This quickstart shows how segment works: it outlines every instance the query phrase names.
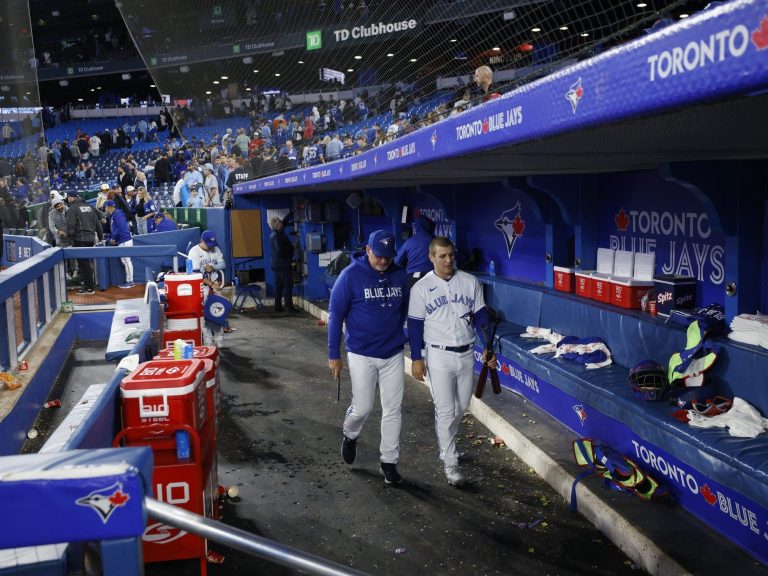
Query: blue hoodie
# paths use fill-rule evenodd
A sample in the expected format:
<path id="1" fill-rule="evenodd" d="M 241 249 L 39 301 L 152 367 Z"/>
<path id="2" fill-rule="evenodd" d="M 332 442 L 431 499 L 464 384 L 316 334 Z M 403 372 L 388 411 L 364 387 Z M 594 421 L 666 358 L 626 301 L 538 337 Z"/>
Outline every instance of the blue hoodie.
<path id="1" fill-rule="evenodd" d="M 126 217 L 122 210 L 116 209 L 110 217 L 110 229 L 111 237 L 115 242 L 118 245 L 132 239 L 132 238 Z"/>
<path id="2" fill-rule="evenodd" d="M 429 245 L 434 236 L 435 225 L 433 221 L 425 216 L 420 215 L 415 218 L 414 225 L 414 233 L 399 249 L 395 258 L 395 263 L 401 266 L 406 266 L 406 270 L 408 274 L 412 274 L 416 272 L 426 273 L 433 270 L 433 265 L 429 259 Z"/>
<path id="3" fill-rule="evenodd" d="M 370 267 L 366 253 L 356 254 L 351 265 L 344 268 L 335 283 L 330 297 L 328 337 L 328 359 L 341 359 L 340 351 L 342 324 L 346 321 L 346 335 L 345 342 L 347 351 L 360 355 L 383 359 L 389 358 L 403 349 L 406 339 L 403 328 L 408 308 L 408 279 L 404 270 L 393 264 L 384 272 L 379 272 Z"/>

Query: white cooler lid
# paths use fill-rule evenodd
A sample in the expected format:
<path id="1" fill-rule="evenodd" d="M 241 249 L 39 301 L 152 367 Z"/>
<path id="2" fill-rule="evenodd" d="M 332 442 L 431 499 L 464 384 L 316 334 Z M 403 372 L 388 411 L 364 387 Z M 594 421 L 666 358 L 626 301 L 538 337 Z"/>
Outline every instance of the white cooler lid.
<path id="1" fill-rule="evenodd" d="M 615 250 L 602 248 L 597 248 L 597 272 L 605 274 L 609 274 L 613 273 L 614 269 Z"/>

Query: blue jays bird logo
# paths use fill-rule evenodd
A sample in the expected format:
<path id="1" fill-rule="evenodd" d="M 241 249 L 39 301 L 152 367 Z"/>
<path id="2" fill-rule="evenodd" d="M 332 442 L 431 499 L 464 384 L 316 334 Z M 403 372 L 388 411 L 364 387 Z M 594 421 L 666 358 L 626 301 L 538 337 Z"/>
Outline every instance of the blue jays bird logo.
<path id="1" fill-rule="evenodd" d="M 130 500 L 130 495 L 122 491 L 122 483 L 115 483 L 108 487 L 94 491 L 86 496 L 75 501 L 77 505 L 89 507 L 95 511 L 99 516 L 105 525 L 110 517 L 116 509 L 124 506 Z"/>
<path id="2" fill-rule="evenodd" d="M 565 97 L 571 104 L 573 113 L 575 114 L 579 103 L 582 98 L 584 93 L 584 89 L 582 86 L 582 81 L 580 76 L 577 81 L 571 85 Z"/>
<path id="3" fill-rule="evenodd" d="M 573 409 L 579 419 L 582 427 L 587 419 L 587 414 L 585 409 L 582 404 L 573 405 Z"/>
<path id="4" fill-rule="evenodd" d="M 515 244 L 522 235 L 525 228 L 525 222 L 521 217 L 521 203 L 518 201 L 514 207 L 503 212 L 499 218 L 494 222 L 494 226 L 503 234 L 505 240 L 508 256 L 510 257 Z"/>

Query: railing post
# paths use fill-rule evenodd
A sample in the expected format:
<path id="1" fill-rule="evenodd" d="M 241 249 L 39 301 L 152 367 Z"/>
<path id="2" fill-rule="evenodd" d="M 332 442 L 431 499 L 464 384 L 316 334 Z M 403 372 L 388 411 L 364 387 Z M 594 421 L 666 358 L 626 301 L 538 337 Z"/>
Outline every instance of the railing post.
<path id="1" fill-rule="evenodd" d="M 126 539 L 108 540 L 101 540 L 101 546 L 102 568 L 106 576 L 135 576 L 144 574 L 143 552 L 142 543 L 140 538 L 124 538 Z"/>
<path id="2" fill-rule="evenodd" d="M 5 323 L 5 330 L 7 338 L 7 349 L 2 351 L 4 356 L 0 358 L 0 362 L 9 370 L 17 365 L 18 360 L 16 330 L 16 322 L 13 295 L 4 301 L 2 307 L 4 309 Z"/>
<path id="3" fill-rule="evenodd" d="M 38 339 L 38 328 L 35 316 L 36 304 L 35 294 L 36 282 L 32 282 L 27 285 L 24 291 L 26 292 L 26 326 L 28 333 L 25 335 L 28 342 L 27 348 L 33 345 Z"/>
<path id="4" fill-rule="evenodd" d="M 38 293 L 38 306 L 42 308 L 40 320 L 43 326 L 47 326 L 50 322 L 52 318 L 52 304 L 51 300 L 52 296 L 51 291 L 51 279 L 56 275 L 56 269 L 54 269 L 52 274 L 48 272 L 44 272 L 42 279 L 42 299 Z"/>

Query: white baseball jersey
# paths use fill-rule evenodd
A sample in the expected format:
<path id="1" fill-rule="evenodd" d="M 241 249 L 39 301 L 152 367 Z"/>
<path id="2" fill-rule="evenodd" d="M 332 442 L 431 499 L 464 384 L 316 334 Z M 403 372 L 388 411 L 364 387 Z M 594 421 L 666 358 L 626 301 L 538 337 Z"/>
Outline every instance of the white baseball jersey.
<path id="1" fill-rule="evenodd" d="M 411 319 L 424 320 L 424 342 L 428 345 L 449 346 L 454 347 L 474 343 L 475 339 L 475 329 L 472 323 L 474 314 L 485 306 L 482 287 L 478 280 L 471 274 L 459 270 L 448 280 L 443 280 L 432 271 L 428 273 L 411 288 L 408 314 Z"/>

